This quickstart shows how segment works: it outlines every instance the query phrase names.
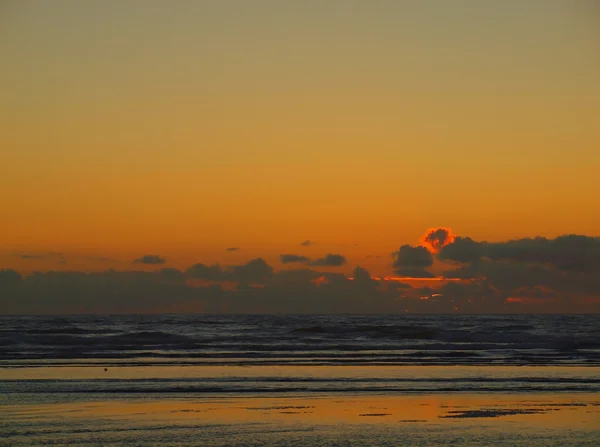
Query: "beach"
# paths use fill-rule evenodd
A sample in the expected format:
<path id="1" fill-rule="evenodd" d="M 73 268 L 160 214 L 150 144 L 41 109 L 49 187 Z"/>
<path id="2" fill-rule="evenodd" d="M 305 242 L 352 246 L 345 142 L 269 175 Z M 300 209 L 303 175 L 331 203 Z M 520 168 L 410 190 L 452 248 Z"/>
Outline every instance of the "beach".
<path id="1" fill-rule="evenodd" d="M 303 446 L 424 446 L 441 445 L 490 446 L 595 446 L 600 436 L 600 396 L 596 393 L 563 394 L 557 393 L 481 393 L 361 394 L 265 397 L 223 396 L 198 397 L 181 394 L 166 397 L 156 394 L 116 395 L 111 398 L 88 394 L 54 403 L 29 397 L 26 404 L 4 401 L 0 410 L 1 446 L 116 446 L 127 445 L 150 446 L 250 446 L 286 445 Z"/>
<path id="2" fill-rule="evenodd" d="M 0 446 L 270 446 L 421 446 L 444 445 L 499 446 L 593 446 L 600 437 L 600 368 L 593 326 L 597 317 L 514 317 L 499 316 L 447 318 L 438 316 L 404 317 L 158 316 L 48 318 L 4 317 L 0 386 Z M 566 335 L 559 327 L 575 328 Z"/>

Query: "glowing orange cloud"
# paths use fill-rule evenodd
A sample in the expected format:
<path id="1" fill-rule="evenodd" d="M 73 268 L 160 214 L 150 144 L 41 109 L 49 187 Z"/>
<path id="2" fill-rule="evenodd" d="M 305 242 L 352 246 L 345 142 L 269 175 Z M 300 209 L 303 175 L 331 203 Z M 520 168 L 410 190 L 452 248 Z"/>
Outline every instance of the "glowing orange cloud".
<path id="1" fill-rule="evenodd" d="M 421 245 L 427 248 L 430 252 L 435 253 L 439 252 L 441 248 L 445 246 L 454 242 L 456 237 L 453 232 L 451 228 L 439 227 L 437 228 L 432 228 L 428 229 L 426 233 L 420 240 Z"/>

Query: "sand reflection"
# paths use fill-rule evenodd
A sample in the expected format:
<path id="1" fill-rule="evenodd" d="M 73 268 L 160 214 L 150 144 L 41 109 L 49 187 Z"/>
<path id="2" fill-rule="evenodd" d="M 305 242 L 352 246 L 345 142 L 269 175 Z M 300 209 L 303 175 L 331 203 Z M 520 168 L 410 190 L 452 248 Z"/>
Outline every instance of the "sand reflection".
<path id="1" fill-rule="evenodd" d="M 495 422 L 519 421 L 556 427 L 571 427 L 592 428 L 600 426 L 600 400 L 596 394 L 520 396 L 516 395 L 462 394 L 443 395 L 326 397 L 294 398 L 238 398 L 228 399 L 218 398 L 151 400 L 103 401 L 94 402 L 11 406 L 10 413 L 0 410 L 3 417 L 23 419 L 34 418 L 87 418 L 113 420 L 161 421 L 206 424 L 273 423 L 282 424 L 393 424 L 442 424 L 473 423 L 474 419 Z"/>

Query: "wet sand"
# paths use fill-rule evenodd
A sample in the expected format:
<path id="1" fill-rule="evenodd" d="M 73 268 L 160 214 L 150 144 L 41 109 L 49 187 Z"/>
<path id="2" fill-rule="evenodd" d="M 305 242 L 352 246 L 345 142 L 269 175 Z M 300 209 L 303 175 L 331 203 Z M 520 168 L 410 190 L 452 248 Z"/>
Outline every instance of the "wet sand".
<path id="1" fill-rule="evenodd" d="M 436 445 L 501 446 L 596 446 L 600 435 L 600 397 L 597 393 L 577 394 L 476 394 L 452 394 L 324 396 L 302 397 L 201 397 L 171 396 L 165 399 L 155 395 L 115 396 L 110 400 L 96 400 L 91 395 L 87 401 L 37 404 L 5 404 L 0 409 L 0 446 L 64 446 L 68 445 L 97 446 L 135 445 L 144 446 L 264 446 L 270 445 L 317 446 L 429 446 Z"/>

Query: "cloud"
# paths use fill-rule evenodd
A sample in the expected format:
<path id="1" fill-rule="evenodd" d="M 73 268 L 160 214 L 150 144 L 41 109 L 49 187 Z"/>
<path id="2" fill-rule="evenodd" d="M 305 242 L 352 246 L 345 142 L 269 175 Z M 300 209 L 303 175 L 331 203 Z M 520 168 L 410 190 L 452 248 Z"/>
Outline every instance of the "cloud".
<path id="1" fill-rule="evenodd" d="M 23 278 L 22 278 L 21 274 L 14 270 L 10 269 L 2 269 L 0 272 L 0 286 L 6 286 L 10 284 L 17 284 L 21 282 Z"/>
<path id="2" fill-rule="evenodd" d="M 346 258 L 339 254 L 328 254 L 324 257 L 320 258 L 314 260 L 309 263 L 309 265 L 314 266 L 319 266 L 334 267 L 341 266 L 346 264 Z"/>
<path id="3" fill-rule="evenodd" d="M 180 271 L 179 269 L 173 268 L 164 268 L 160 270 L 160 274 L 166 279 L 172 281 L 182 281 L 186 278 L 184 272 Z"/>
<path id="4" fill-rule="evenodd" d="M 487 242 L 476 242 L 469 238 L 458 238 L 452 243 L 444 247 L 440 252 L 439 257 L 443 260 L 452 260 L 467 263 L 471 263 L 484 258 L 495 261 L 534 262 L 555 267 L 561 270 L 583 272 L 600 270 L 600 238 L 570 234 L 551 239 L 540 237 L 519 239 L 502 242 L 491 243 Z"/>
<path id="5" fill-rule="evenodd" d="M 218 264 L 210 266 L 205 265 L 201 263 L 198 263 L 193 265 L 186 270 L 186 275 L 192 278 L 219 282 L 228 280 L 229 274 L 224 270 Z"/>
<path id="6" fill-rule="evenodd" d="M 310 258 L 304 256 L 293 254 L 282 254 L 281 253 L 280 258 L 281 263 L 285 264 L 292 263 L 306 263 L 310 261 Z"/>
<path id="7" fill-rule="evenodd" d="M 217 265 L 196 264 L 185 271 L 169 268 L 152 271 L 108 271 L 91 273 L 58 271 L 36 272 L 23 276 L 13 270 L 0 270 L 0 314 L 139 313 L 305 313 L 323 314 L 332 313 L 404 313 L 406 309 L 412 312 L 470 312 L 486 313 L 527 312 L 599 312 L 600 305 L 586 299 L 600 296 L 600 279 L 598 275 L 561 272 L 554 267 L 490 261 L 484 260 L 468 266 L 469 273 L 484 273 L 489 276 L 460 282 L 441 283 L 432 280 L 430 287 L 420 289 L 392 281 L 375 281 L 366 269 L 357 266 L 351 274 L 352 280 L 342 273 L 321 272 L 307 268 L 295 270 L 274 271 L 262 258 L 256 258 L 244 264 L 224 267 Z M 417 274 L 424 269 L 418 266 Z"/>
<path id="8" fill-rule="evenodd" d="M 289 284 L 308 283 L 322 276 L 322 273 L 308 268 L 298 269 L 282 270 L 278 272 L 274 278 L 275 282 Z"/>
<path id="9" fill-rule="evenodd" d="M 243 265 L 231 267 L 232 276 L 233 280 L 237 281 L 246 282 L 254 281 L 261 282 L 273 275 L 273 268 L 267 264 L 265 260 L 261 258 L 256 258 Z"/>
<path id="10" fill-rule="evenodd" d="M 223 268 L 218 264 L 209 266 L 200 263 L 194 265 L 187 269 L 186 274 L 191 278 L 200 279 L 218 282 L 226 281 L 241 282 L 262 282 L 273 274 L 273 269 L 261 258 L 256 258 L 244 264 L 231 266 Z"/>
<path id="11" fill-rule="evenodd" d="M 356 287 L 368 290 L 373 290 L 377 288 L 379 284 L 379 281 L 373 280 L 369 272 L 365 269 L 359 266 L 357 266 L 354 270 L 352 274 L 353 280 Z"/>
<path id="12" fill-rule="evenodd" d="M 400 276 L 408 278 L 434 278 L 435 275 L 428 271 L 422 268 L 403 267 L 401 268 L 396 268 L 395 273 Z"/>
<path id="13" fill-rule="evenodd" d="M 393 264 L 393 268 L 395 269 L 395 273 L 402 276 L 420 278 L 427 278 L 434 277 L 434 275 L 426 270 L 425 269 L 433 265 L 433 255 L 423 246 L 402 245 L 398 251 L 394 253 L 395 257 Z"/>
<path id="14" fill-rule="evenodd" d="M 356 280 L 351 281 L 342 273 L 320 272 L 309 269 L 287 270 L 276 272 L 260 257 L 241 265 L 225 267 L 197 264 L 189 268 L 185 273 L 173 268 L 165 268 L 149 272 L 142 271 L 66 272 L 36 272 L 24 277 L 11 270 L 0 271 L 0 313 L 19 314 L 122 313 L 202 312 L 207 313 L 340 313 L 393 312 L 399 305 L 390 296 L 377 291 L 377 282 L 371 280 L 369 272 L 360 268 L 355 269 Z M 238 286 L 233 288 L 223 286 L 215 280 L 231 281 L 239 280 Z M 191 279 L 212 279 L 204 285 Z M 323 278 L 317 286 L 317 278 Z"/>
<path id="15" fill-rule="evenodd" d="M 482 258 L 484 253 L 484 243 L 476 242 L 468 237 L 456 237 L 453 243 L 442 248 L 437 257 L 442 260 L 451 260 L 466 263 L 470 263 Z"/>
<path id="16" fill-rule="evenodd" d="M 310 246 L 315 243 L 309 240 L 306 240 L 302 242 L 301 241 L 300 245 L 306 247 Z"/>
<path id="17" fill-rule="evenodd" d="M 63 254 L 58 252 L 46 252 L 44 253 L 18 253 L 16 256 L 21 259 L 26 260 L 48 260 L 57 258 L 59 259 L 63 259 Z"/>
<path id="18" fill-rule="evenodd" d="M 225 250 L 229 252 L 239 251 L 242 248 L 238 247 L 230 247 Z"/>
<path id="19" fill-rule="evenodd" d="M 438 227 L 440 228 L 435 228 L 429 229 L 425 235 L 421 238 L 420 243 L 433 253 L 439 252 L 441 248 L 451 243 L 455 240 L 455 236 L 450 228 Z"/>
<path id="20" fill-rule="evenodd" d="M 457 237 L 454 242 L 443 247 L 438 254 L 439 259 L 459 262 L 463 265 L 447 272 L 443 275 L 467 279 L 467 283 L 461 286 L 462 298 L 454 295 L 454 301 L 464 303 L 464 298 L 469 296 L 469 306 L 479 311 L 502 312 L 508 311 L 507 306 L 514 311 L 524 310 L 540 312 L 572 312 L 576 309 L 600 309 L 600 238 L 570 234 L 551 239 L 542 237 L 526 238 L 497 242 L 476 241 L 467 237 Z"/>
<path id="21" fill-rule="evenodd" d="M 432 266 L 433 262 L 433 257 L 425 247 L 421 246 L 402 245 L 396 254 L 396 259 L 393 265 L 396 268 L 426 268 Z"/>
<path id="22" fill-rule="evenodd" d="M 600 313 L 600 264 L 598 260 L 599 237 L 565 235 L 554 239 L 528 238 L 493 243 L 476 241 L 467 237 L 460 237 L 442 247 L 437 255 L 438 260 L 450 261 L 444 276 L 456 281 L 416 281 L 401 285 L 394 280 L 374 280 L 367 270 L 358 266 L 351 272 L 323 272 L 309 268 L 276 271 L 261 257 L 236 265 L 214 265 L 196 264 L 183 271 L 173 268 L 158 268 L 153 271 L 120 271 L 108 270 L 104 272 L 58 271 L 33 272 L 23 276 L 14 270 L 0 270 L 0 314 L 82 313 L 186 313 L 393 313 L 416 312 L 515 313 L 523 312 Z M 393 268 L 399 276 L 424 279 L 433 276 L 429 269 L 434 263 L 434 255 L 424 246 L 403 245 L 394 255 Z M 341 255 L 332 253 L 313 261 L 296 254 L 281 255 L 281 263 L 291 260 L 319 267 L 344 266 L 347 260 Z M 441 244 L 444 239 L 444 234 L 428 232 L 430 236 Z M 146 255 L 139 260 L 155 257 L 165 262 L 160 256 Z M 15 259 L 14 251 L 8 257 Z"/>
<path id="23" fill-rule="evenodd" d="M 17 255 L 22 259 L 28 260 L 31 259 L 43 259 L 47 257 L 43 255 L 32 254 L 24 253 Z"/>
<path id="24" fill-rule="evenodd" d="M 161 257 L 157 255 L 145 255 L 141 257 L 134 260 L 133 263 L 139 264 L 154 265 L 160 265 L 165 264 L 166 260 L 166 259 Z"/>

